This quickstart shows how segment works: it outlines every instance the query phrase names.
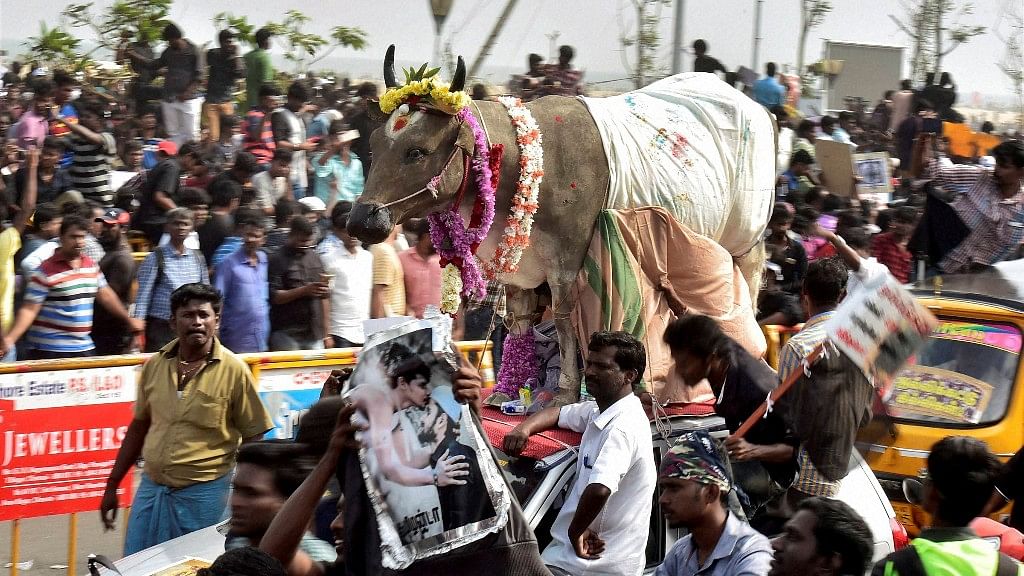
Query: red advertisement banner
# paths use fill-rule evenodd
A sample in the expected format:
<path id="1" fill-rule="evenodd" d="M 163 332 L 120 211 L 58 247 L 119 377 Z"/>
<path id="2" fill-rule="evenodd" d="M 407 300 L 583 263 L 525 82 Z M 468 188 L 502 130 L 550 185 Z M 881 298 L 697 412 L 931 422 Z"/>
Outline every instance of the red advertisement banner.
<path id="1" fill-rule="evenodd" d="M 14 410 L 14 401 L 0 399 L 0 521 L 98 510 L 108 476 L 132 417 L 132 402 Z M 130 506 L 132 475 L 130 471 L 118 491 L 121 507 Z"/>

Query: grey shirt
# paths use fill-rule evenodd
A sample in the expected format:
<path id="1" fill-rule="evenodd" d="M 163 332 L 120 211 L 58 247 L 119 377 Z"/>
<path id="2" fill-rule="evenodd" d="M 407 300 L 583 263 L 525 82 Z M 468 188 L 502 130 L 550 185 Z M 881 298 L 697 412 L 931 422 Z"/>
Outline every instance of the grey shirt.
<path id="1" fill-rule="evenodd" d="M 657 568 L 656 576 L 691 576 L 699 574 L 703 576 L 763 576 L 768 573 L 773 555 L 770 541 L 746 523 L 729 513 L 725 527 L 712 553 L 703 566 L 698 566 L 698 554 L 693 545 L 692 536 L 688 535 L 676 542 L 666 555 L 662 564 Z"/>

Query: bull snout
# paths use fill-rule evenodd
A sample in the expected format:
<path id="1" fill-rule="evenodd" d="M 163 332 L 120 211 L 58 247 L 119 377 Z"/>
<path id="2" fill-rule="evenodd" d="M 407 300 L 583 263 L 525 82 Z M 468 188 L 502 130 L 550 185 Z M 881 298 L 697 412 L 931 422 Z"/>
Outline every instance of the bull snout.
<path id="1" fill-rule="evenodd" d="M 348 219 L 347 230 L 351 235 L 366 243 L 373 244 L 379 243 L 387 239 L 393 229 L 393 225 L 389 209 L 378 203 L 362 203 L 356 202 L 353 207 Z"/>

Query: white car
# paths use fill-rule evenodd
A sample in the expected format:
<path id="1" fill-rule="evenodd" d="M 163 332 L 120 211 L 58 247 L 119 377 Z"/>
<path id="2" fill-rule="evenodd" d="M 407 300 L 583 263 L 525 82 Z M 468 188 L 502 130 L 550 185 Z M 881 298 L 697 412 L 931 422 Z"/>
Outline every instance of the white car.
<path id="1" fill-rule="evenodd" d="M 507 480 L 511 486 L 542 549 L 550 542 L 550 529 L 574 480 L 580 435 L 567 430 L 553 430 L 531 437 L 523 456 L 511 459 L 499 450 L 505 435 L 522 417 L 508 416 L 493 408 L 485 408 L 480 418 Z M 873 535 L 875 562 L 907 543 L 907 535 L 873 473 L 855 450 L 851 458 L 849 474 L 843 481 L 837 498 L 853 507 L 866 521 Z M 178 538 L 118 560 L 115 565 L 126 576 L 145 576 L 195 557 L 210 562 L 223 552 L 227 525 L 223 523 Z M 686 431 L 703 429 L 718 437 L 727 435 L 723 418 L 711 414 L 711 406 L 698 404 L 669 417 L 661 431 L 653 421 L 651 427 L 655 463 L 660 463 L 661 455 L 669 449 L 671 441 Z M 685 535 L 685 530 L 669 528 L 657 504 L 659 492 L 652 493 L 653 504 L 646 555 L 647 559 L 645 574 L 652 574 L 676 540 Z"/>

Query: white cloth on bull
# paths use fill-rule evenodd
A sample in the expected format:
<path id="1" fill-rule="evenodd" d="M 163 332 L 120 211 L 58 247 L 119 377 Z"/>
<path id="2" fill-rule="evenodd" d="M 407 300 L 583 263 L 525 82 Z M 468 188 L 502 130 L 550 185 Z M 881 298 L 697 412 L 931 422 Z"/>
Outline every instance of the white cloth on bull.
<path id="1" fill-rule="evenodd" d="M 759 242 L 772 208 L 775 178 L 775 133 L 771 118 L 763 107 L 711 74 L 705 73 L 686 73 L 669 77 L 636 91 L 608 98 L 581 98 L 595 120 L 602 139 L 609 169 L 610 184 L 605 207 L 610 209 L 663 206 L 679 221 L 694 231 L 717 241 L 735 257 L 744 255 Z"/>

